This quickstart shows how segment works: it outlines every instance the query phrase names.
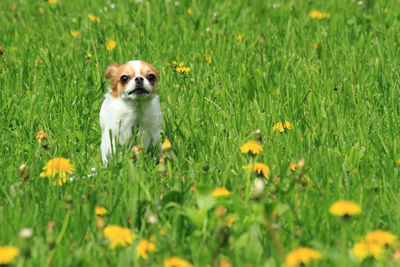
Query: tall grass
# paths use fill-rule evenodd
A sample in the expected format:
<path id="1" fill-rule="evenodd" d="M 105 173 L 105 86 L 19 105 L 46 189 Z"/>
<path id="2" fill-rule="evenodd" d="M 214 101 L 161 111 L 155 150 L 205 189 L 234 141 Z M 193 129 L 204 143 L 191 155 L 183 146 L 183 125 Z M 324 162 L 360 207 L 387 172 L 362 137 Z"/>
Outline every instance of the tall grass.
<path id="1" fill-rule="evenodd" d="M 400 231 L 398 170 L 399 146 L 399 30 L 399 1 L 366 1 L 361 4 L 351 1 L 179 1 L 61 1 L 51 5 L 47 1 L 3 0 L 0 4 L 0 43 L 3 52 L 0 58 L 0 170 L 0 245 L 26 246 L 17 233 L 23 228 L 33 228 L 34 234 L 27 244 L 30 255 L 20 255 L 15 261 L 16 266 L 107 266 L 159 266 L 166 258 L 177 256 L 197 266 L 218 266 L 221 259 L 228 259 L 233 266 L 280 266 L 289 252 L 300 246 L 307 246 L 323 252 L 324 257 L 319 266 L 357 266 L 362 263 L 352 255 L 351 248 L 363 235 L 377 228 L 398 235 Z M 153 64 L 160 72 L 160 96 L 163 113 L 163 139 L 168 138 L 172 145 L 167 167 L 148 154 L 140 154 L 140 161 L 132 162 L 127 148 L 106 167 L 101 164 L 98 113 L 108 85 L 102 76 L 108 64 L 121 63 L 139 58 Z M 260 200 L 245 194 L 248 178 L 252 184 L 256 177 L 241 168 L 255 159 L 240 153 L 240 145 L 257 137 L 257 128 L 261 133 L 263 152 L 257 159 L 270 167 L 271 174 Z M 106 225 L 115 224 L 130 228 L 136 236 L 133 244 L 125 248 L 109 249 L 101 229 L 97 227 L 94 209 L 98 204 L 109 211 L 104 217 Z M 75 168 L 75 181 L 54 187 L 50 179 L 38 177 L 47 161 L 55 157 L 70 158 Z M 351 200 L 362 206 L 363 212 L 344 224 L 328 212 L 330 205 L 341 198 Z M 305 158 L 304 172 L 311 180 L 309 187 L 291 186 L 285 192 L 285 183 L 291 184 L 295 176 L 289 171 L 289 163 Z M 141 239 L 152 239 L 157 248 L 146 261 L 140 258 L 135 248 Z M 293 124 L 293 129 L 281 134 L 271 129 L 274 124 L 286 120 Z M 40 129 L 48 134 L 48 149 L 41 148 L 35 137 Z M 186 76 L 175 71 L 171 61 L 184 62 L 191 70 Z M 29 168 L 29 181 L 21 181 L 16 170 L 24 162 Z M 231 192 L 230 196 L 215 198 L 210 194 L 217 187 L 225 187 Z M 309 15 L 314 10 L 330 13 L 330 19 L 311 19 Z M 389 251 L 379 264 L 397 265 Z M 117 46 L 109 52 L 105 47 L 108 40 L 116 40 Z M 231 228 L 224 226 L 227 217 L 236 218 Z M 224 207 L 226 215 L 215 214 L 218 206 Z M 92 22 L 87 14 L 98 16 L 101 22 Z M 87 178 L 94 166 L 98 170 L 95 176 Z M 346 239 L 340 238 L 344 227 L 348 227 Z M 50 222 L 56 222 L 53 233 L 47 227 Z M 206 55 L 211 56 L 211 64 L 204 59 Z M 80 34 L 74 38 L 70 31 L 76 31 Z"/>

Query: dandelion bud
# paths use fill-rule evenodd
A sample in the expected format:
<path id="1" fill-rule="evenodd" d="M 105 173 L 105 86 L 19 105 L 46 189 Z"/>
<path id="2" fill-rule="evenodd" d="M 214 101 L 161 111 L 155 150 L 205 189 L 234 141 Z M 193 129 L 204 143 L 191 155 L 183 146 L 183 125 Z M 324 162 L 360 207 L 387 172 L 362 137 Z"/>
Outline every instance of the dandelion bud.
<path id="1" fill-rule="evenodd" d="M 151 224 L 156 224 L 158 222 L 158 218 L 155 214 L 151 214 L 147 217 L 147 221 Z"/>
<path id="2" fill-rule="evenodd" d="M 261 130 L 259 129 L 258 128 L 255 132 L 255 139 L 259 142 L 261 143 L 262 141 Z"/>
<path id="3" fill-rule="evenodd" d="M 170 149 L 171 149 L 171 144 L 169 140 L 167 139 L 165 139 L 163 143 L 161 149 L 163 150 L 161 151 L 166 151 Z"/>
<path id="4" fill-rule="evenodd" d="M 96 226 L 98 230 L 102 230 L 103 229 L 105 225 L 105 222 L 103 218 L 104 217 L 98 216 L 96 218 Z"/>
<path id="5" fill-rule="evenodd" d="M 213 18 L 211 19 L 211 23 L 215 23 L 213 24 L 218 23 L 218 14 L 217 13 L 213 13 Z"/>
<path id="6" fill-rule="evenodd" d="M 225 207 L 221 206 L 218 206 L 215 211 L 215 215 L 220 218 L 223 218 L 225 216 L 226 212 L 226 211 Z"/>
<path id="7" fill-rule="evenodd" d="M 158 167 L 158 171 L 161 173 L 165 173 L 167 171 L 166 164 L 165 165 L 166 160 L 165 157 L 162 156 L 160 159 L 159 163 L 157 167 Z"/>
<path id="8" fill-rule="evenodd" d="M 290 164 L 290 169 L 292 172 L 296 172 L 294 171 L 296 170 L 298 166 L 293 160 Z"/>
<path id="9" fill-rule="evenodd" d="M 56 225 L 56 223 L 54 222 L 50 222 L 49 224 L 48 222 L 47 229 L 46 240 L 48 248 L 50 249 L 54 248 L 55 242 L 54 233 L 54 229 Z"/>
<path id="10" fill-rule="evenodd" d="M 305 176 L 301 178 L 300 181 L 301 185 L 305 187 L 308 187 L 310 184 L 310 178 L 307 176 Z"/>
<path id="11" fill-rule="evenodd" d="M 396 249 L 393 251 L 393 259 L 396 261 L 400 261 L 400 250 Z"/>
<path id="12" fill-rule="evenodd" d="M 256 178 L 258 179 L 254 180 L 251 190 L 251 194 L 253 198 L 257 198 L 260 197 L 263 193 L 264 192 L 265 184 L 264 180 L 262 179 Z"/>
<path id="13" fill-rule="evenodd" d="M 33 233 L 33 230 L 30 228 L 24 228 L 22 229 L 21 229 L 19 233 L 19 237 L 23 239 L 30 239 L 28 238 L 32 237 Z"/>
<path id="14" fill-rule="evenodd" d="M 52 221 L 53 222 L 49 222 L 46 229 L 48 233 L 49 232 L 54 232 L 54 228 L 56 227 L 56 223 Z"/>
<path id="15" fill-rule="evenodd" d="M 229 260 L 227 259 L 221 259 L 219 263 L 219 267 L 230 267 L 232 266 Z"/>
<path id="16" fill-rule="evenodd" d="M 275 183 L 276 184 L 280 182 L 280 173 L 277 173 L 272 180 L 274 184 Z"/>
<path id="17" fill-rule="evenodd" d="M 18 169 L 19 176 L 21 181 L 27 181 L 29 178 L 29 173 L 28 168 L 26 164 L 22 164 Z"/>
<path id="18" fill-rule="evenodd" d="M 297 166 L 300 168 L 303 168 L 305 164 L 305 159 L 303 158 L 301 159 L 300 159 L 298 163 L 297 162 Z"/>
<path id="19" fill-rule="evenodd" d="M 140 153 L 142 153 L 142 148 L 141 146 L 137 146 L 137 145 L 133 147 L 129 155 L 129 157 L 135 161 L 138 159 Z"/>
<path id="20" fill-rule="evenodd" d="M 165 236 L 166 234 L 166 230 L 164 227 L 160 229 L 159 233 L 161 236 Z"/>

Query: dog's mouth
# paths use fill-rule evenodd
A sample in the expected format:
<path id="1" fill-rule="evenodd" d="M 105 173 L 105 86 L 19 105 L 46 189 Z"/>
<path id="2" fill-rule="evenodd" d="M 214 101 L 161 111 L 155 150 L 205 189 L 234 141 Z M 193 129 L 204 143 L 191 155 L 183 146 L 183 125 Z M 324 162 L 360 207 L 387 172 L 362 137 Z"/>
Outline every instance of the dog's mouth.
<path id="1" fill-rule="evenodd" d="M 136 88 L 128 93 L 128 95 L 130 95 L 134 94 L 140 96 L 144 95 L 148 95 L 149 93 L 146 89 L 139 87 L 140 88 Z"/>

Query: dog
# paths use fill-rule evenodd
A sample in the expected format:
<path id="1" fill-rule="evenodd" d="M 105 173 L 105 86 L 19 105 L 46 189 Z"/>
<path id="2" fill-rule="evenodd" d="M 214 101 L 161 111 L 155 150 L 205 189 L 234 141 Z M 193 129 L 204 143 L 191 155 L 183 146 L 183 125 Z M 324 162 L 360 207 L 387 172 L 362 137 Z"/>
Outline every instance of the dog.
<path id="1" fill-rule="evenodd" d="M 116 144 L 125 145 L 131 140 L 134 132 L 138 132 L 138 137 L 145 151 L 158 145 L 160 149 L 158 141 L 160 137 L 162 116 L 157 87 L 158 79 L 158 72 L 154 66 L 144 61 L 138 60 L 134 61 L 130 61 L 122 65 L 114 64 L 109 65 L 106 70 L 104 75 L 105 79 L 110 81 L 110 85 L 102 103 L 100 111 L 100 123 L 102 132 L 101 149 L 102 160 L 105 165 L 115 152 Z"/>

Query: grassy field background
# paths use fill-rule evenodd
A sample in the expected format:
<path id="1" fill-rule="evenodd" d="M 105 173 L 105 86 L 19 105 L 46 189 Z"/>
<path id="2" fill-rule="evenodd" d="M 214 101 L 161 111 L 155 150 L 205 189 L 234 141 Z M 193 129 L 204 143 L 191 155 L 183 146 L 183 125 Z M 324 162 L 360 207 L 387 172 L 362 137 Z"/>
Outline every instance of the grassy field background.
<path id="1" fill-rule="evenodd" d="M 177 256 L 197 266 L 219 266 L 222 259 L 228 260 L 232 266 L 280 266 L 289 252 L 303 245 L 322 252 L 325 257 L 314 266 L 397 266 L 399 262 L 390 251 L 382 259 L 360 262 L 351 252 L 352 246 L 371 230 L 381 229 L 396 235 L 400 234 L 399 145 L 400 1 L 394 1 L 257 1 L 104 1 L 73 1 L 59 0 L 53 4 L 45 1 L 1 0 L 0 5 L 0 44 L 2 48 L 0 59 L 0 246 L 13 245 L 25 252 L 14 260 L 15 266 L 161 266 L 166 258 Z M 141 59 L 153 64 L 160 72 L 160 96 L 163 113 L 163 139 L 171 140 L 172 150 L 167 165 L 159 164 L 149 154 L 141 154 L 142 159 L 134 163 L 129 158 L 127 149 L 106 167 L 101 164 L 98 113 L 108 85 L 102 75 L 110 63 L 123 63 L 133 59 Z M 47 162 L 54 157 L 69 158 L 75 168 L 74 177 L 88 176 L 94 166 L 97 170 L 95 176 L 53 187 L 51 180 L 39 176 Z M 131 245 L 110 250 L 101 230 L 96 224 L 95 206 L 103 206 L 108 212 L 103 217 L 106 226 L 114 224 L 131 229 L 136 237 Z M 255 198 L 248 189 L 257 177 L 241 168 L 256 159 L 269 166 L 271 173 L 259 198 Z M 329 213 L 329 207 L 340 198 L 350 200 L 361 205 L 362 213 L 344 222 Z M 285 186 L 293 183 L 296 175 L 289 171 L 289 163 L 305 159 L 304 173 L 310 178 L 310 186 Z M 257 138 L 256 129 L 261 131 L 263 154 L 254 158 L 240 153 L 240 147 L 246 142 Z M 151 239 L 157 248 L 146 261 L 138 256 L 137 246 L 141 239 Z M 289 121 L 294 128 L 282 134 L 271 128 L 279 121 Z M 40 129 L 48 134 L 48 149 L 42 149 L 35 137 Z M 29 180 L 21 181 L 16 170 L 24 162 L 29 168 Z M 225 197 L 212 197 L 212 191 L 218 187 L 226 187 L 232 193 Z M 177 72 L 171 61 L 183 62 L 191 71 L 185 75 Z M 34 236 L 24 241 L 17 235 L 22 228 L 31 228 Z M 329 13 L 330 18 L 312 19 L 309 13 L 314 10 Z M 106 50 L 106 43 L 112 39 L 118 45 L 112 50 Z M 230 228 L 224 224 L 227 218 L 235 218 Z M 89 20 L 89 13 L 99 18 L 99 22 Z M 204 59 L 211 55 L 211 62 Z"/>

